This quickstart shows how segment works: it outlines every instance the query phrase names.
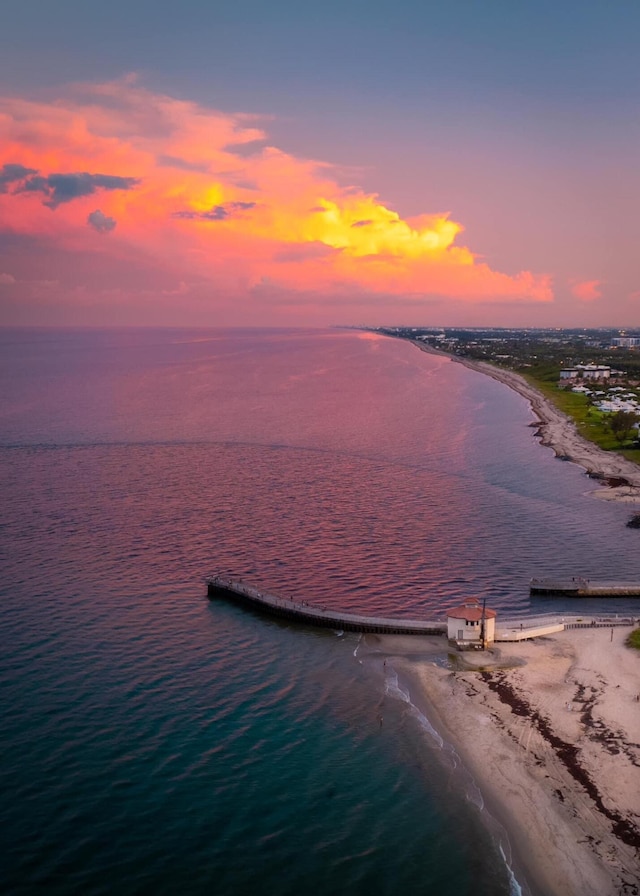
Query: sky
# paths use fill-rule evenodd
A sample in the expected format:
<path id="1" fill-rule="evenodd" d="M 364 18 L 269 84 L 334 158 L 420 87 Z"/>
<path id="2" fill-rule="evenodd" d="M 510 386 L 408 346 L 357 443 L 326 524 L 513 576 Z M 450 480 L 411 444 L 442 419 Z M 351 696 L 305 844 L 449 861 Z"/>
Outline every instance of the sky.
<path id="1" fill-rule="evenodd" d="M 315 326 L 342 325 L 640 327 L 640 4 L 635 0 L 394 0 L 301 1 L 297 0 L 112 0 L 106 5 L 77 0 L 3 0 L 0 36 L 0 325 L 73 326 Z"/>

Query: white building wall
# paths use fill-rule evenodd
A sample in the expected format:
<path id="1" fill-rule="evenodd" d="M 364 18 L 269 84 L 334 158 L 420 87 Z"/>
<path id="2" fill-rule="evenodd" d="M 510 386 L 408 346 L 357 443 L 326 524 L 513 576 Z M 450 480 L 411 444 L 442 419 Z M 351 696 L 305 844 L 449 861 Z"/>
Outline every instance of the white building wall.
<path id="1" fill-rule="evenodd" d="M 480 640 L 481 636 L 482 626 L 480 621 L 471 623 L 463 619 L 457 619 L 453 617 L 448 617 L 447 622 L 447 634 L 449 639 L 459 641 L 463 640 L 475 641 Z M 490 642 L 494 640 L 495 634 L 495 618 L 487 618 L 485 621 L 485 639 Z"/>

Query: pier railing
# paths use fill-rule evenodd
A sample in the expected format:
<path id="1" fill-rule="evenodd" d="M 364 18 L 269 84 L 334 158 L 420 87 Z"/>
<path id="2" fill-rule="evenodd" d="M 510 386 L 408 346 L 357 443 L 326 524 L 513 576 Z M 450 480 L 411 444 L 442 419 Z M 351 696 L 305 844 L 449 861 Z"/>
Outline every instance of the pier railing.
<path id="1" fill-rule="evenodd" d="M 536 630 L 556 625 L 561 626 L 566 630 L 583 628 L 602 627 L 632 626 L 640 624 L 640 618 L 627 614 L 594 615 L 590 614 L 538 614 L 529 616 L 506 618 L 498 617 L 496 624 L 496 631 L 504 632 L 519 630 L 526 632 L 530 630 Z M 496 635 L 496 640 L 500 639 Z"/>
<path id="2" fill-rule="evenodd" d="M 544 614 L 529 615 L 521 617 L 500 618 L 499 628 L 515 628 L 523 625 L 526 629 L 544 625 L 563 624 L 567 628 L 588 627 L 594 625 L 610 626 L 615 625 L 633 625 L 640 622 L 640 618 L 631 614 L 567 614 L 569 613 L 559 614 L 548 613 Z"/>

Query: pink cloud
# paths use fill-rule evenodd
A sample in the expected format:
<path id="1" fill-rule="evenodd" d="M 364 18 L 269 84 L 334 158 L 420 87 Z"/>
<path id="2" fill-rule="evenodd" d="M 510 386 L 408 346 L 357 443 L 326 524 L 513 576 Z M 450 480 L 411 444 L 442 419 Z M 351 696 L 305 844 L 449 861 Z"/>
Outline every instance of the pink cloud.
<path id="1" fill-rule="evenodd" d="M 602 283 L 598 280 L 583 280 L 570 280 L 570 289 L 573 296 L 584 302 L 592 302 L 602 297 L 601 287 Z"/>
<path id="2" fill-rule="evenodd" d="M 144 304 L 163 281 L 162 295 L 173 295 L 173 285 L 199 283 L 200 294 L 207 290 L 212 311 L 228 298 L 245 318 L 263 284 L 296 296 L 298 305 L 320 305 L 356 308 L 361 318 L 363 301 L 383 299 L 392 311 L 395 303 L 417 307 L 437 299 L 465 305 L 487 302 L 518 305 L 553 301 L 551 276 L 527 271 L 508 273 L 496 270 L 459 241 L 465 228 L 447 213 L 427 212 L 409 219 L 384 204 L 377 195 L 353 186 L 344 187 L 332 166 L 316 160 L 299 158 L 270 145 L 261 119 L 243 114 L 232 115 L 150 91 L 131 77 L 96 85 L 75 85 L 53 100 L 0 97 L 0 231 L 13 235 L 15 246 L 25 245 L 15 264 L 26 267 L 30 241 L 40 246 L 40 279 L 47 279 L 49 263 L 67 295 L 116 293 Z M 599 297 L 597 280 L 573 284 L 574 294 L 585 300 Z M 54 262 L 67 255 L 73 264 Z"/>

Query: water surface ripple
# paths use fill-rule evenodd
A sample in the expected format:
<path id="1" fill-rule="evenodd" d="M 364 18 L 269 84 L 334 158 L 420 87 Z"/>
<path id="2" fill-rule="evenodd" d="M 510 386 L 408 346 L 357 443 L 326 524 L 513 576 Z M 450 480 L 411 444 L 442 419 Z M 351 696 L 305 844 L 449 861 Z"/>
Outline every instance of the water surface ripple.
<path id="1" fill-rule="evenodd" d="M 366 893 L 508 894 L 508 876 L 471 806 L 470 790 L 442 775 L 437 743 L 415 709 L 358 659 L 358 637 L 296 628 L 205 599 L 204 576 L 229 571 L 270 591 L 325 606 L 390 615 L 433 616 L 472 593 L 511 615 L 548 607 L 529 598 L 527 584 L 532 575 L 640 576 L 637 533 L 624 527 L 628 510 L 586 496 L 594 486 L 579 469 L 559 462 L 533 438 L 527 404 L 500 384 L 403 343 L 346 331 L 4 331 L 0 333 L 1 634 L 0 681 L 4 698 L 0 719 L 4 892 L 13 893 L 231 894 Z"/>

